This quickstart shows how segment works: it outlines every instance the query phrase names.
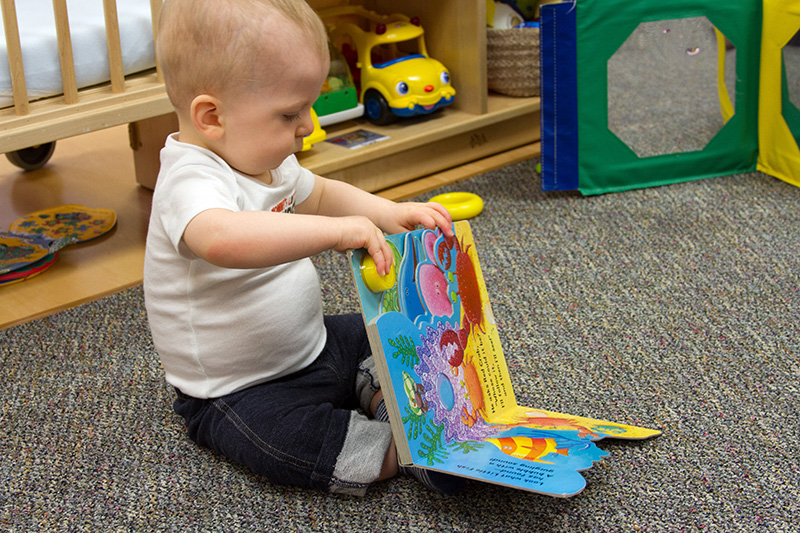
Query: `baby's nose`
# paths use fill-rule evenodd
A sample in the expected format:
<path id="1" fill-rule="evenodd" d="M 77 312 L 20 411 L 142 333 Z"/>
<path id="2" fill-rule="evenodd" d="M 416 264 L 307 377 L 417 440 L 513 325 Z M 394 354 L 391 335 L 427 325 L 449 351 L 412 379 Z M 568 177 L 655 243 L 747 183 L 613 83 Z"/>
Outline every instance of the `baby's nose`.
<path id="1" fill-rule="evenodd" d="M 303 119 L 298 127 L 297 134 L 302 137 L 308 135 L 312 133 L 314 129 L 314 124 L 310 112 L 304 115 Z"/>

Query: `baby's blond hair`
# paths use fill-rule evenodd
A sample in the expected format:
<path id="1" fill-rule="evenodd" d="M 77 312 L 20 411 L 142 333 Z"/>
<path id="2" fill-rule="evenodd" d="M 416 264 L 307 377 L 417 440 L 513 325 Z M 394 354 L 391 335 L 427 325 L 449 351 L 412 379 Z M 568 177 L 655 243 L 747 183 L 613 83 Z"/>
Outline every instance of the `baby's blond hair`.
<path id="1" fill-rule="evenodd" d="M 262 22 L 270 17 L 281 17 L 289 23 L 294 23 L 301 29 L 313 50 L 317 50 L 322 58 L 328 55 L 326 31 L 319 17 L 304 0 L 166 0 L 161 15 L 157 44 L 157 54 L 164 75 L 167 92 L 172 103 L 178 111 L 187 110 L 196 95 L 207 94 L 218 96 L 236 83 L 240 84 L 258 78 L 268 65 L 258 64 L 256 59 L 261 55 L 253 51 L 275 50 L 279 44 L 273 43 L 265 36 Z M 281 72 L 275 72 L 276 78 Z"/>

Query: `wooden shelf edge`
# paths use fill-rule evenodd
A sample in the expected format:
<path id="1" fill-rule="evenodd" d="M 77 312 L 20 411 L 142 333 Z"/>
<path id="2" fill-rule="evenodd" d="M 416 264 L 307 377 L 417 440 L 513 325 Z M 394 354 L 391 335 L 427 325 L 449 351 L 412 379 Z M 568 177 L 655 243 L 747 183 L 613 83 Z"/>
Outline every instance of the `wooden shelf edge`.
<path id="1" fill-rule="evenodd" d="M 15 316 L 6 319 L 0 322 L 0 330 L 7 329 L 63 311 L 97 300 L 107 297 L 142 284 L 142 278 L 138 277 L 129 280 L 106 290 L 94 292 L 71 301 L 41 309 L 35 312 L 23 315 Z M 34 280 L 22 282 L 23 283 L 34 283 Z"/>
<path id="2" fill-rule="evenodd" d="M 426 193 L 441 187 L 451 184 L 516 163 L 540 156 L 541 152 L 541 146 L 539 142 L 535 142 L 456 167 L 376 192 L 376 195 L 395 201 L 403 201 Z"/>
<path id="3" fill-rule="evenodd" d="M 344 148 L 323 143 L 313 152 L 302 154 L 300 160 L 302 165 L 321 175 L 328 175 L 354 166 L 379 160 L 397 153 L 432 144 L 447 138 L 494 125 L 525 114 L 538 113 L 541 107 L 539 98 L 524 99 L 493 96 L 489 98 L 489 113 L 476 115 L 457 110 L 443 109 L 441 115 L 413 122 L 407 122 L 400 125 L 380 128 L 362 120 L 350 123 L 343 129 L 332 128 L 328 133 L 329 138 L 361 129 L 365 129 L 388 136 L 388 140 L 379 142 L 354 150 Z"/>

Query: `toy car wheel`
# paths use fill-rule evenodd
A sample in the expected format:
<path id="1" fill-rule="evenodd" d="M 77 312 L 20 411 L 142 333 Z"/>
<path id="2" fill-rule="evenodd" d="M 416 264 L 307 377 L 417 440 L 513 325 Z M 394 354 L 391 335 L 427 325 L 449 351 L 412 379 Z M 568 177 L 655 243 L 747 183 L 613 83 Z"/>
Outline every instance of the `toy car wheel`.
<path id="1" fill-rule="evenodd" d="M 6 157 L 11 163 L 20 168 L 26 170 L 35 170 L 44 166 L 50 159 L 55 149 L 55 142 L 48 142 L 32 147 L 26 148 L 11 152 L 6 153 Z"/>
<path id="2" fill-rule="evenodd" d="M 374 124 L 379 125 L 386 125 L 396 121 L 396 116 L 392 113 L 386 100 L 378 91 L 371 89 L 364 94 L 363 104 L 365 108 L 365 114 L 368 120 Z"/>

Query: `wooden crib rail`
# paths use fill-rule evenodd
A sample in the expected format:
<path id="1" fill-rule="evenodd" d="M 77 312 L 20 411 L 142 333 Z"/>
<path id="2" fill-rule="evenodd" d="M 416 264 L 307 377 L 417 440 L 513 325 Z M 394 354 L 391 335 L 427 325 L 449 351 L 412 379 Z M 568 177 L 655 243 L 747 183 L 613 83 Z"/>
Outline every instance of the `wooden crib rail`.
<path id="1" fill-rule="evenodd" d="M 0 110 L 0 153 L 7 152 L 95 130 L 163 115 L 173 111 L 163 86 L 163 78 L 157 65 L 155 70 L 124 77 L 119 25 L 116 0 L 103 0 L 110 73 L 110 83 L 85 89 L 78 89 L 76 78 L 66 0 L 52 0 L 54 12 L 62 81 L 63 95 L 30 102 L 28 96 L 16 11 L 15 0 L 0 0 L 4 24 L 14 103 L 14 107 Z M 163 0 L 150 0 L 154 43 L 156 38 L 157 24 Z"/>
<path id="2" fill-rule="evenodd" d="M 55 17 L 62 81 L 65 103 L 70 104 L 78 103 L 78 92 L 75 72 L 71 38 L 67 11 L 66 0 L 53 0 L 53 5 Z"/>
<path id="3" fill-rule="evenodd" d="M 160 19 L 160 14 L 164 0 L 150 0 L 151 10 L 151 19 L 153 27 L 152 29 L 153 33 L 154 50 L 156 50 L 158 29 L 158 22 Z M 157 54 L 156 52 L 156 61 L 157 77 L 159 81 L 163 83 L 163 77 Z"/>
<path id="4" fill-rule="evenodd" d="M 124 92 L 125 88 L 124 72 L 122 58 L 116 0 L 103 0 L 104 13 L 105 17 L 106 35 L 109 61 L 110 77 L 112 91 L 116 93 Z"/>
<path id="5" fill-rule="evenodd" d="M 28 99 L 22 60 L 22 53 L 16 14 L 16 8 L 14 0 L 0 0 L 5 32 L 9 66 L 12 84 L 13 96 L 17 114 L 28 114 Z"/>

